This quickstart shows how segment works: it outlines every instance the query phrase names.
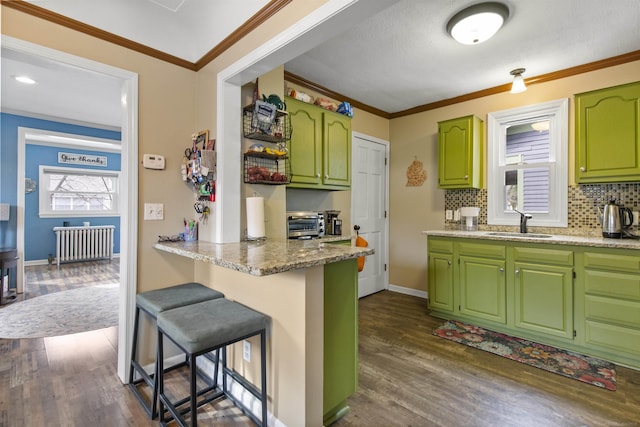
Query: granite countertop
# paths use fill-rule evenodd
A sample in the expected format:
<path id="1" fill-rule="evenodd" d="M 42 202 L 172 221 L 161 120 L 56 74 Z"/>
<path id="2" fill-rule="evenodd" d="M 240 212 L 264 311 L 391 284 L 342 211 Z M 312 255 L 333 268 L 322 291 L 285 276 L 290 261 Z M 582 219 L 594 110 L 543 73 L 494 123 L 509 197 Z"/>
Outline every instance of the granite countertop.
<path id="1" fill-rule="evenodd" d="M 631 249 L 640 249 L 640 239 L 616 239 L 592 236 L 583 236 L 552 234 L 551 237 L 541 237 L 550 235 L 539 233 L 531 233 L 521 234 L 517 232 L 474 231 L 450 230 L 428 230 L 421 233 L 427 236 L 453 237 L 464 238 L 516 242 L 541 243 L 563 245 Z"/>
<path id="2" fill-rule="evenodd" d="M 202 261 L 256 276 L 262 276 L 331 263 L 373 254 L 374 249 L 329 243 L 349 240 L 350 236 L 330 236 L 319 239 L 303 240 L 277 240 L 247 241 L 221 244 L 201 241 L 159 242 L 152 246 L 159 250 Z"/>

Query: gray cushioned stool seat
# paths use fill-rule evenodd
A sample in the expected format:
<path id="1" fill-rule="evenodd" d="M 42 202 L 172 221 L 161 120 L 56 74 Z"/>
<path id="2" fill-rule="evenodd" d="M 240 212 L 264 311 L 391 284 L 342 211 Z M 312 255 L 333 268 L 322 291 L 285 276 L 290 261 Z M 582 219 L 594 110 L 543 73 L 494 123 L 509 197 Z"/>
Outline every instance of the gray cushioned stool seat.
<path id="1" fill-rule="evenodd" d="M 228 398 L 259 426 L 267 427 L 266 354 L 266 332 L 268 321 L 266 316 L 242 304 L 221 298 L 202 302 L 158 313 L 157 320 L 160 344 L 158 357 L 160 420 L 161 425 L 165 425 L 172 420 L 164 418 L 167 411 L 180 427 L 187 425 L 182 413 L 191 412 L 191 426 L 197 427 L 197 408 L 224 396 Z M 189 396 L 179 401 L 171 401 L 165 391 L 162 346 L 163 336 L 172 341 L 185 352 L 189 360 Z M 237 372 L 226 366 L 226 346 L 250 337 L 260 335 L 260 366 L 261 374 L 260 389 L 250 383 Z M 222 362 L 222 389 L 211 386 L 198 390 L 196 386 L 196 357 L 214 351 L 218 352 L 217 358 Z M 233 396 L 227 386 L 228 375 L 261 402 L 261 417 L 259 418 L 240 401 Z M 183 410 L 177 409 L 188 401 L 190 408 Z M 214 375 L 217 385 L 217 363 Z"/>
<path id="2" fill-rule="evenodd" d="M 224 294 L 201 284 L 192 282 L 179 285 L 171 286 L 167 288 L 149 291 L 137 294 L 136 299 L 137 305 L 146 312 L 156 317 L 158 313 L 180 307 L 197 303 L 208 300 L 223 298 Z"/>
<path id="3" fill-rule="evenodd" d="M 199 283 L 191 282 L 140 293 L 136 295 L 136 307 L 134 323 L 134 329 L 129 380 L 130 388 L 145 410 L 152 419 L 157 415 L 157 387 L 158 383 L 157 364 L 152 375 L 148 374 L 136 359 L 140 310 L 146 312 L 151 318 L 156 319 L 158 314 L 165 311 L 209 300 L 224 298 L 224 294 Z M 137 386 L 143 381 L 151 388 L 151 402 L 147 400 L 141 393 Z M 136 373 L 141 379 L 135 379 Z M 177 365 L 171 368 L 176 368 L 182 365 Z"/>
<path id="4" fill-rule="evenodd" d="M 215 299 L 164 312 L 158 314 L 158 327 L 175 342 L 191 353 L 198 353 L 203 350 L 215 348 L 224 344 L 237 341 L 243 337 L 250 336 L 267 327 L 267 320 L 264 315 L 238 303 L 223 299 Z"/>

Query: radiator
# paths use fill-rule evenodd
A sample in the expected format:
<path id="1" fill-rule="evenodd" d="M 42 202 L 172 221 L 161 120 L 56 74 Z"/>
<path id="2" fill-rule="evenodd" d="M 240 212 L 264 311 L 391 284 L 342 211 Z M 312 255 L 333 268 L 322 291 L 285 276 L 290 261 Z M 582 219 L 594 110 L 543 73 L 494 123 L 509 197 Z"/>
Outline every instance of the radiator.
<path id="1" fill-rule="evenodd" d="M 56 257 L 58 269 L 61 262 L 75 262 L 102 259 L 107 259 L 111 260 L 113 256 L 113 239 L 115 226 L 110 225 L 106 226 L 89 226 L 67 227 L 54 227 L 53 230 L 56 235 Z"/>

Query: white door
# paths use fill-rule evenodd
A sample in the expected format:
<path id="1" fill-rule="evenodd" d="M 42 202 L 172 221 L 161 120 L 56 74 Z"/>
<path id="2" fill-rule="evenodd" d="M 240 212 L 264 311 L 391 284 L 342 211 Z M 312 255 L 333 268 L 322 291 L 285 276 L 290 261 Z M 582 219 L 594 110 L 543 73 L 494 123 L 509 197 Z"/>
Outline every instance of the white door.
<path id="1" fill-rule="evenodd" d="M 351 197 L 351 223 L 354 227 L 359 225 L 359 235 L 368 241 L 368 246 L 375 250 L 375 255 L 366 256 L 364 270 L 359 275 L 359 287 L 358 294 L 359 298 L 386 289 L 388 284 L 388 274 L 387 270 L 388 256 L 388 221 L 387 217 L 388 189 L 387 177 L 388 173 L 387 156 L 389 146 L 388 142 L 354 132 L 352 140 L 352 174 Z"/>

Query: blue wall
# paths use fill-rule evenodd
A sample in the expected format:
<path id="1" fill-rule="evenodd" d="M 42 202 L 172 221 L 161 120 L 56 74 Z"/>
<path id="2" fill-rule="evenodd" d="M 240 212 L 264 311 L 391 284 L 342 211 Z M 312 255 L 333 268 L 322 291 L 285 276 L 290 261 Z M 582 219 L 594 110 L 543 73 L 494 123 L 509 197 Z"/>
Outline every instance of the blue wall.
<path id="1" fill-rule="evenodd" d="M 109 139 L 121 140 L 120 132 L 111 131 L 32 118 L 10 114 L 0 113 L 0 202 L 10 204 L 10 222 L 0 222 L 0 247 L 16 247 L 17 217 L 16 213 L 17 195 L 17 159 L 18 127 L 23 127 Z M 62 221 L 69 221 L 71 225 L 81 225 L 83 221 L 90 221 L 92 225 L 115 225 L 114 252 L 119 254 L 119 217 L 38 218 L 38 191 L 25 195 L 25 250 L 24 257 L 25 261 L 47 259 L 48 254 L 55 254 L 55 235 L 51 228 L 62 225 Z M 64 148 L 26 145 L 26 176 L 39 182 L 39 164 L 106 170 L 120 170 L 120 154 Z M 108 168 L 65 164 L 59 165 L 57 161 L 58 151 L 104 155 L 108 157 Z"/>

